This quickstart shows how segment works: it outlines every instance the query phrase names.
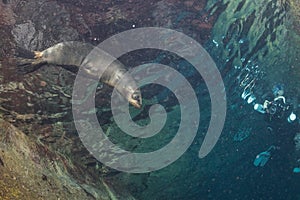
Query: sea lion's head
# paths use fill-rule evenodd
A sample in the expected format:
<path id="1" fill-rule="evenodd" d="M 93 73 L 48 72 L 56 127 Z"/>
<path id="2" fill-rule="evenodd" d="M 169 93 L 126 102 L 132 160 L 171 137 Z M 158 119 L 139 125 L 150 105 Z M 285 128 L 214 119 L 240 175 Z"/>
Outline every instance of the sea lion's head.
<path id="1" fill-rule="evenodd" d="M 136 89 L 132 94 L 127 97 L 130 104 L 134 106 L 136 108 L 140 109 L 142 105 L 142 98 L 141 93 L 139 89 Z"/>

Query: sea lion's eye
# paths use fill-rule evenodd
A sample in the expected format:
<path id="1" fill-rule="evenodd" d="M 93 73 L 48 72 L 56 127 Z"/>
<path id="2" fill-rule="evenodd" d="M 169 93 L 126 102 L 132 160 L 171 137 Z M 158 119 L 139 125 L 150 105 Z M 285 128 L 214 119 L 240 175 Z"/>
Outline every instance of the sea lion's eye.
<path id="1" fill-rule="evenodd" d="M 132 95 L 132 99 L 137 100 L 141 99 L 140 98 L 140 95 L 135 93 L 133 94 Z"/>

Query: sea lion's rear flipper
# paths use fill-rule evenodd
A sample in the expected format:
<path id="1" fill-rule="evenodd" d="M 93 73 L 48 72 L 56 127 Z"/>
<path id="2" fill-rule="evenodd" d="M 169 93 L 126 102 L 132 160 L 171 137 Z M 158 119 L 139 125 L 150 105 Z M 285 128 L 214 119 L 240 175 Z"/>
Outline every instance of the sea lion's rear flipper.
<path id="1" fill-rule="evenodd" d="M 19 57 L 24 58 L 33 59 L 35 56 L 35 52 L 33 51 L 31 51 L 22 47 L 18 46 L 16 46 L 15 51 L 15 57 Z"/>
<path id="2" fill-rule="evenodd" d="M 18 48 L 17 50 L 16 59 L 17 71 L 20 73 L 25 74 L 30 73 L 37 70 L 38 69 L 43 65 L 47 62 L 42 59 L 42 53 L 38 51 L 30 52 L 32 51 L 25 50 L 21 48 Z"/>
<path id="3" fill-rule="evenodd" d="M 16 58 L 17 71 L 20 73 L 25 74 L 30 73 L 37 70 L 38 69 L 43 65 L 47 63 L 44 60 L 40 59 L 34 59 L 20 58 Z"/>

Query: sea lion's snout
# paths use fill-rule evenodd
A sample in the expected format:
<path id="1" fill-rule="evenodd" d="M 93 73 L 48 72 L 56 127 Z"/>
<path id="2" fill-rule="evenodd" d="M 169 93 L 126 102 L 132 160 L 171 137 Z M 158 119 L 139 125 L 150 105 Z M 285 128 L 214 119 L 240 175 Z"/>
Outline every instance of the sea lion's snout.
<path id="1" fill-rule="evenodd" d="M 128 100 L 130 104 L 134 106 L 136 108 L 140 109 L 142 105 L 142 99 L 140 90 L 136 90 L 133 94 L 132 93 Z"/>

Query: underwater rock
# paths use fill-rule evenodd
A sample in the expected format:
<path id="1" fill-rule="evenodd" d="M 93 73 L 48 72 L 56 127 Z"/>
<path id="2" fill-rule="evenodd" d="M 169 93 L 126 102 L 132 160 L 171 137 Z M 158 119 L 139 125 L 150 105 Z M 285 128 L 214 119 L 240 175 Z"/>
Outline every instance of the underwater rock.
<path id="1" fill-rule="evenodd" d="M 31 138 L 9 123 L 0 119 L 0 199 L 22 199 L 26 200 L 37 199 L 82 199 L 86 200 L 93 199 L 97 199 L 106 200 L 115 199 L 134 200 L 128 191 L 116 188 L 114 189 L 103 180 L 97 183 L 92 181 L 92 177 L 86 171 L 75 166 L 66 155 L 63 156 L 60 152 L 54 151 L 50 148 L 42 143 L 39 139 Z M 70 171 L 76 172 L 77 177 L 82 177 L 78 180 L 68 172 Z"/>
<path id="2" fill-rule="evenodd" d="M 16 23 L 15 15 L 10 5 L 4 4 L 4 2 L 0 1 L 0 25 L 12 25 Z"/>
<path id="3" fill-rule="evenodd" d="M 43 39 L 43 35 L 42 32 L 38 31 L 38 33 L 36 33 L 36 30 L 32 21 L 28 21 L 28 22 L 21 24 L 16 25 L 13 29 L 12 31 L 12 35 L 13 35 L 17 44 L 24 49 L 33 50 L 37 49 L 37 43 Z"/>
<path id="4" fill-rule="evenodd" d="M 88 197 L 85 191 L 80 186 L 68 173 L 65 169 L 64 162 L 63 163 L 64 158 L 52 152 L 48 151 L 47 147 L 40 146 L 15 127 L 8 123 L 0 119 L 0 157 L 3 164 L 0 167 L 0 199 L 59 199 L 77 198 L 84 199 L 93 199 L 92 197 Z"/>
<path id="5" fill-rule="evenodd" d="M 290 38 L 289 31 L 287 26 L 289 18 L 287 17 L 288 13 L 288 2 L 284 0 L 280 1 L 275 0 L 266 2 L 238 0 L 236 1 L 225 0 L 219 1 L 208 0 L 207 8 L 212 13 L 221 12 L 213 28 L 212 40 L 219 45 L 211 51 L 215 58 L 219 59 L 215 61 L 219 64 L 220 69 L 223 74 L 231 73 L 231 76 L 238 76 L 240 80 L 238 84 L 241 84 L 241 90 L 248 86 L 250 82 L 258 83 L 259 80 L 263 79 L 266 80 L 282 80 L 282 74 L 288 72 L 290 63 L 286 63 L 291 59 L 281 52 L 288 52 L 290 47 L 289 42 Z M 237 70 L 233 70 L 232 66 L 236 66 Z M 298 53 L 293 53 L 296 58 Z M 246 79 L 248 83 L 244 83 Z M 266 73 L 271 71 L 273 73 Z M 257 84 L 255 87 L 258 88 Z"/>
<path id="6" fill-rule="evenodd" d="M 0 88 L 2 88 L 1 95 L 6 99 L 1 106 L 8 110 L 18 113 L 22 115 L 31 114 L 35 115 L 39 113 L 51 115 L 57 113 L 66 112 L 68 107 L 70 111 L 70 98 L 74 77 L 69 74 L 66 70 L 59 70 L 54 67 L 50 67 L 40 70 L 35 74 L 25 75 L 16 73 L 14 61 L 10 62 L 6 60 L 1 67 L 7 70 L 1 70 L 0 77 L 3 77 Z M 16 24 L 9 29 L 1 29 L 1 36 L 4 30 L 7 35 L 11 34 L 11 39 L 3 33 L 4 38 L 0 41 L 0 54 L 13 46 L 14 50 L 17 46 L 29 50 L 39 50 L 50 46 L 61 41 L 78 39 L 78 32 L 70 25 L 70 15 L 64 8 L 54 1 L 40 1 L 32 0 L 30 1 L 12 1 L 9 4 L 17 14 L 15 16 Z M 11 90 L 7 86 L 22 82 L 24 87 Z M 51 111 L 51 113 L 44 111 Z M 10 39 L 10 41 L 5 42 Z"/>
<path id="7" fill-rule="evenodd" d="M 299 24 L 300 20 L 300 1 L 298 0 L 290 0 L 289 3 L 289 5 L 291 9 L 291 14 L 292 12 L 291 16 L 293 20 L 292 21 L 293 27 L 295 31 L 296 31 L 299 36 L 300 36 L 300 22 Z"/>
<path id="8" fill-rule="evenodd" d="M 17 4 L 15 9 L 17 14 L 16 17 L 17 22 L 13 30 L 13 34 L 16 40 L 17 45 L 30 50 L 39 50 L 51 46 L 56 43 L 63 41 L 74 40 L 78 40 L 78 34 L 76 30 L 71 26 L 70 21 L 70 14 L 61 6 L 57 2 L 53 1 L 42 1 L 32 0 L 27 2 L 23 2 L 21 6 Z"/>

